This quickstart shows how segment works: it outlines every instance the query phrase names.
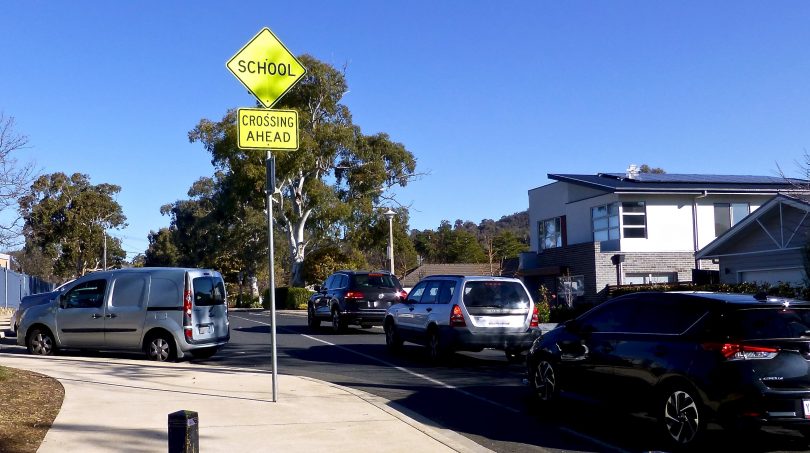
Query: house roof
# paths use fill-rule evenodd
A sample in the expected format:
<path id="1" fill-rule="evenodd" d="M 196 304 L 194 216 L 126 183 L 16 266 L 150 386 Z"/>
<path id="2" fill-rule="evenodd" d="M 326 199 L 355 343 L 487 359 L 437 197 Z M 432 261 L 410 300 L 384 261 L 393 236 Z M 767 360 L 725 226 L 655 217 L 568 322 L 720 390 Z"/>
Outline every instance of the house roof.
<path id="1" fill-rule="evenodd" d="M 500 269 L 497 264 L 493 264 L 494 268 L 492 273 L 488 263 L 456 263 L 452 264 L 423 264 L 410 272 L 400 280 L 403 287 L 413 287 L 420 279 L 433 275 L 461 275 L 465 276 L 478 275 L 500 275 Z"/>
<path id="2" fill-rule="evenodd" d="M 777 248 L 786 248 L 792 243 L 795 235 L 799 230 L 810 212 L 810 203 L 795 197 L 780 194 L 770 199 L 761 206 L 700 250 L 695 255 L 695 259 L 703 259 L 716 258 L 723 254 L 724 247 L 736 243 L 739 236 L 757 222 L 764 230 L 765 226 L 759 220 L 776 210 L 781 209 L 781 205 L 786 205 L 807 213 L 798 225 L 779 225 L 787 234 L 780 234 L 779 238 L 770 237 Z M 778 216 L 781 224 L 782 218 L 781 211 L 775 211 Z"/>
<path id="3" fill-rule="evenodd" d="M 649 192 L 692 193 L 700 192 L 727 193 L 777 193 L 781 191 L 792 191 L 810 188 L 810 181 L 806 180 L 768 176 L 744 175 L 676 174 L 640 173 L 629 179 L 625 173 L 599 173 L 595 175 L 567 174 L 548 174 L 549 179 L 585 186 L 610 192 L 624 192 L 628 193 Z"/>

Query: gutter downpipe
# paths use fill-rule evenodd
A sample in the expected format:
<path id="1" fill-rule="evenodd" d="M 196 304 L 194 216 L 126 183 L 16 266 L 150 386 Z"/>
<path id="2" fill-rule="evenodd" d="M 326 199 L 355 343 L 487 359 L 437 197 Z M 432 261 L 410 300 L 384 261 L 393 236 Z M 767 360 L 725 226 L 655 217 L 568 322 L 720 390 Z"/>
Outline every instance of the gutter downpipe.
<path id="1" fill-rule="evenodd" d="M 709 191 L 704 190 L 702 194 L 698 195 L 693 198 L 692 208 L 693 222 L 693 245 L 694 249 L 693 256 L 696 254 L 699 249 L 698 229 L 697 214 L 697 200 L 703 198 L 707 197 Z M 695 269 L 700 269 L 700 264 L 698 259 L 695 259 Z"/>

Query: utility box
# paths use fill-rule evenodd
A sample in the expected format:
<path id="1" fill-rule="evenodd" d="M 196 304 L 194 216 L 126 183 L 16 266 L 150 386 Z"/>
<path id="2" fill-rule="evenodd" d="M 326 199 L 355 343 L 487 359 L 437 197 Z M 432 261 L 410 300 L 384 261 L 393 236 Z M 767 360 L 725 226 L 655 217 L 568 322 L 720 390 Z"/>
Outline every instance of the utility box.
<path id="1" fill-rule="evenodd" d="M 168 415 L 168 453 L 199 453 L 199 420 L 197 412 L 185 410 L 182 410 Z"/>

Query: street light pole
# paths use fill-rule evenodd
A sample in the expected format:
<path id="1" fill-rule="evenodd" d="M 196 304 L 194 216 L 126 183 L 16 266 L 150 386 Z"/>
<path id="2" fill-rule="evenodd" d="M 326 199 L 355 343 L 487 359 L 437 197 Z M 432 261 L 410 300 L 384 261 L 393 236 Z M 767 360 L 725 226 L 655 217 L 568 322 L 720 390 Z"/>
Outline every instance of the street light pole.
<path id="1" fill-rule="evenodd" d="M 388 254 L 390 270 L 391 274 L 394 274 L 394 263 L 393 240 L 392 218 L 397 214 L 389 207 L 387 211 L 383 215 L 388 219 L 389 225 L 389 237 Z"/>

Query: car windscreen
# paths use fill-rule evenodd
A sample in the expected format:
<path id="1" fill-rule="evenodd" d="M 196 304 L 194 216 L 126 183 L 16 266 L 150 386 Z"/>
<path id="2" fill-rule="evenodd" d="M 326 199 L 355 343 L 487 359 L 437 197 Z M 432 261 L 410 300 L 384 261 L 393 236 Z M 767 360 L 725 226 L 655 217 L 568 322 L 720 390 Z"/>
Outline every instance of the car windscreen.
<path id="1" fill-rule="evenodd" d="M 725 323 L 727 334 L 730 338 L 742 340 L 767 339 L 776 339 L 810 337 L 810 308 L 778 307 L 769 307 L 765 308 L 757 308 L 736 310 L 731 312 L 727 315 Z"/>
<path id="2" fill-rule="evenodd" d="M 530 304 L 530 299 L 524 288 L 520 283 L 511 281 L 470 281 L 465 284 L 463 298 L 464 304 L 468 307 L 486 307 L 509 308 L 515 309 L 524 308 L 528 308 Z"/>
<path id="3" fill-rule="evenodd" d="M 399 282 L 396 277 L 390 274 L 374 273 L 370 273 L 368 274 L 355 274 L 352 278 L 352 286 L 354 289 L 373 288 L 380 288 L 397 289 L 401 287 Z"/>
<path id="4" fill-rule="evenodd" d="M 193 279 L 192 283 L 194 291 L 194 302 L 196 306 L 205 306 L 220 305 L 225 303 L 225 291 L 222 279 L 215 277 L 198 277 Z"/>

